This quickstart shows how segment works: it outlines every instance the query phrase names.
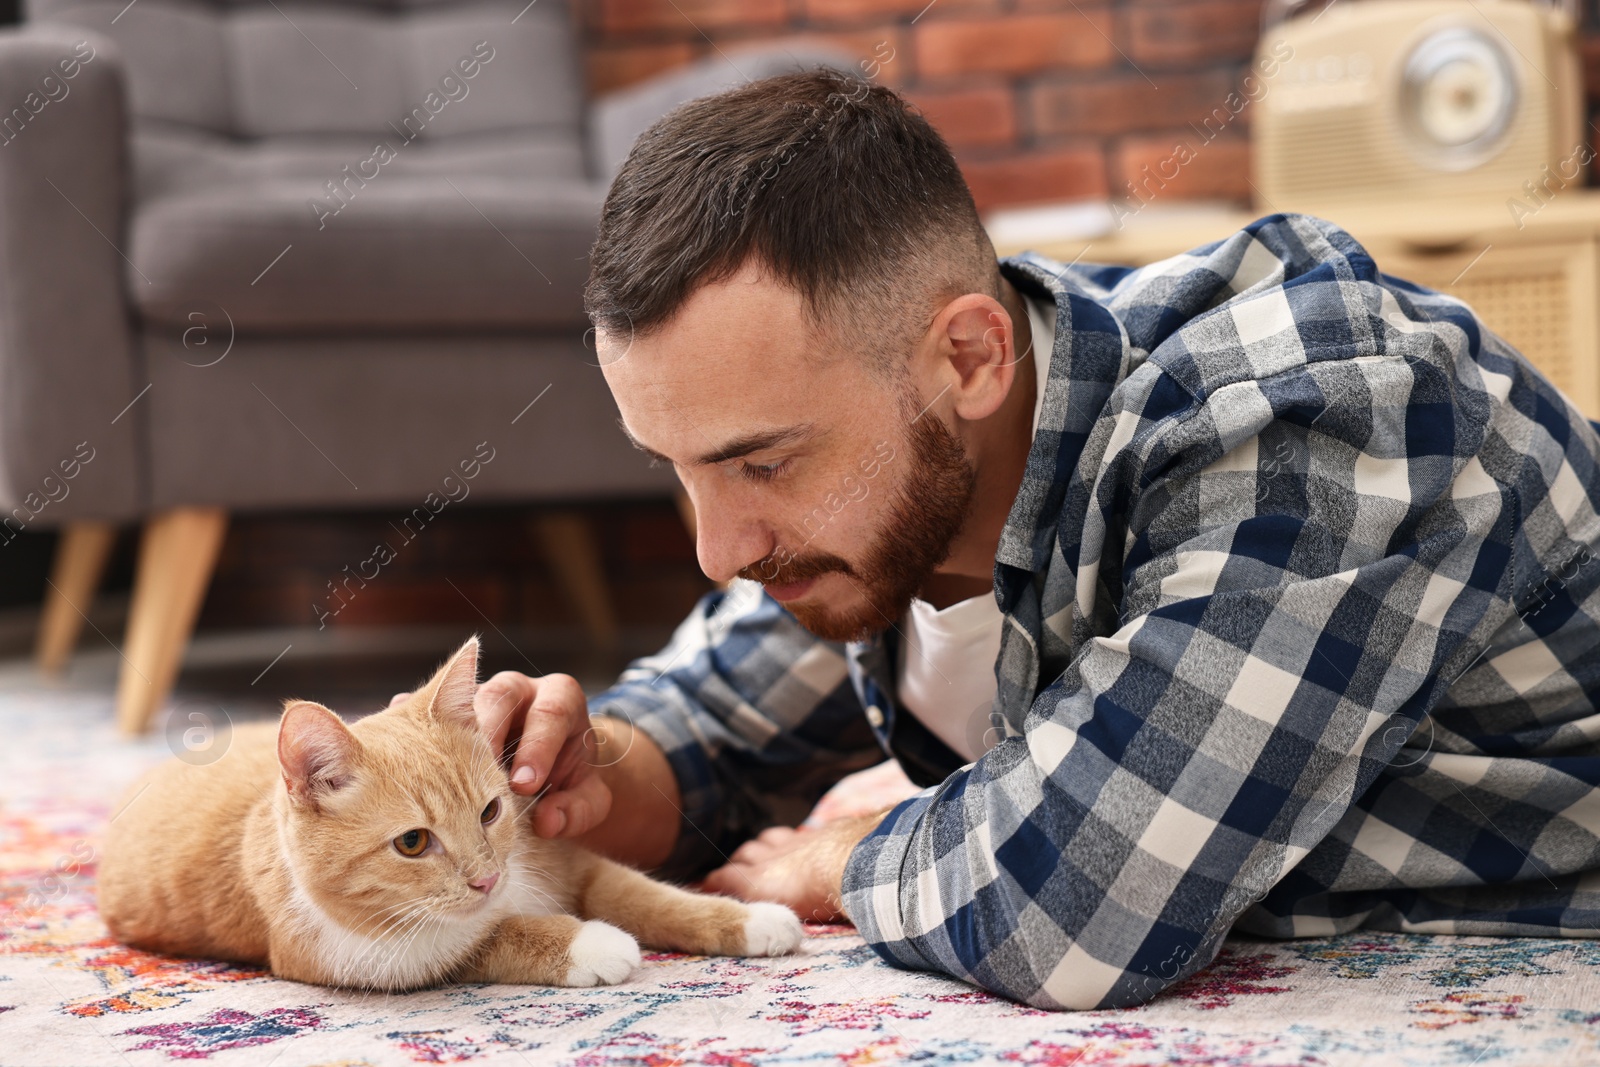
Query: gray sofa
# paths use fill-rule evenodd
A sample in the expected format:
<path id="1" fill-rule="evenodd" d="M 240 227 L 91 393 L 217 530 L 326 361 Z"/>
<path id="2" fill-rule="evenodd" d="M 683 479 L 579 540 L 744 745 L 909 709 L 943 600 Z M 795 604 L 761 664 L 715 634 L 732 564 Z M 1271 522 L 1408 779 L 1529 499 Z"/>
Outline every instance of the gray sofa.
<path id="1" fill-rule="evenodd" d="M 524 2 L 127 0 L 32 0 L 24 27 L 0 35 L 0 500 L 7 515 L 0 539 L 26 528 L 65 528 L 40 631 L 40 664 L 64 661 L 118 523 L 144 526 L 117 708 L 124 729 L 139 731 L 168 694 L 231 513 L 277 509 L 394 508 L 398 516 L 443 500 L 539 501 L 669 494 L 676 481 L 628 448 L 592 353 L 580 297 L 600 205 L 634 137 L 675 103 L 751 78 L 818 63 L 852 66 L 839 52 L 801 45 L 729 53 L 597 100 L 586 100 L 574 15 L 560 0 Z M 602 578 L 576 519 L 554 514 L 543 538 L 597 634 L 607 629 Z"/>

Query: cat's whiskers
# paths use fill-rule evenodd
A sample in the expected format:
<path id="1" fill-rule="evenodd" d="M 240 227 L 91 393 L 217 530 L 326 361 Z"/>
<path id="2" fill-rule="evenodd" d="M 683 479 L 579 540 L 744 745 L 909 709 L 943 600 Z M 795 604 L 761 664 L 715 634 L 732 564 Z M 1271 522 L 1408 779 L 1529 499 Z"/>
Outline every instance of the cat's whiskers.
<path id="1" fill-rule="evenodd" d="M 388 949 L 397 942 L 403 942 L 411 931 L 413 924 L 420 923 L 430 916 L 432 895 L 416 898 L 390 909 L 390 913 L 404 907 L 404 913 L 396 918 L 392 916 L 384 920 L 385 928 L 375 935 L 360 933 L 368 942 L 358 954 L 343 962 L 341 969 L 352 984 L 364 984 L 363 980 L 368 974 L 381 975 L 382 968 L 369 967 L 369 962 L 378 952 Z M 351 930 L 347 934 L 345 940 L 360 931 Z M 330 958 L 339 959 L 339 954 L 330 954 Z"/>
<path id="2" fill-rule="evenodd" d="M 525 844 L 514 849 L 509 855 L 514 859 L 519 859 L 533 855 L 539 850 L 535 845 Z"/>
<path id="3" fill-rule="evenodd" d="M 354 926 L 343 926 L 344 931 L 337 943 L 329 954 L 333 958 L 338 958 L 338 953 L 351 938 L 357 936 L 368 938 L 382 937 L 389 932 L 388 925 L 393 914 L 427 900 L 429 896 L 423 895 L 396 904 L 373 916 L 368 916 Z M 368 932 L 371 926 L 379 927 L 375 932 Z"/>
<path id="4" fill-rule="evenodd" d="M 529 877 L 518 878 L 515 887 L 518 891 L 529 893 L 546 905 L 555 913 L 562 913 L 568 910 L 548 891 L 541 886 L 545 872 L 536 866 L 525 862 L 521 857 L 527 855 L 528 849 L 522 853 L 508 858 L 508 871 L 514 870 Z"/>
<path id="5" fill-rule="evenodd" d="M 396 982 L 390 978 L 396 960 L 417 954 L 416 945 L 426 936 L 431 939 L 431 944 L 424 946 L 422 956 L 425 961 L 436 961 L 441 950 L 436 941 L 447 931 L 449 922 L 461 918 L 446 902 L 436 894 L 416 899 L 417 903 L 397 919 L 390 920 L 390 927 L 382 940 L 374 940 L 350 966 L 351 970 L 358 971 L 368 992 L 381 988 L 387 994 L 395 991 Z M 430 985 L 448 972 L 458 961 L 451 961 L 449 966 L 428 966 L 400 976 L 408 988 L 422 978 Z M 381 951 L 382 958 L 373 961 Z"/>
<path id="6" fill-rule="evenodd" d="M 437 938 L 444 928 L 445 916 L 437 911 L 424 916 L 410 931 L 406 939 L 394 946 L 385 962 L 386 971 L 396 954 L 411 954 L 416 943 L 426 933 L 435 940 L 433 945 L 429 946 L 428 957 L 433 964 L 427 969 L 426 984 L 431 985 L 436 984 L 439 978 L 453 968 L 454 962 L 449 967 L 439 966 Z M 408 988 L 417 981 L 413 975 L 408 984 Z M 386 995 L 395 991 L 392 986 L 385 991 Z"/>
<path id="7" fill-rule="evenodd" d="M 519 875 L 526 875 L 517 879 L 515 886 L 519 891 L 525 891 L 541 896 L 554 907 L 556 903 L 555 898 L 540 884 L 542 872 L 534 867 L 524 865 L 517 861 L 512 861 L 507 868 L 517 870 Z"/>
<path id="8" fill-rule="evenodd" d="M 528 845 L 524 845 L 509 854 L 509 859 L 513 862 L 522 862 L 527 861 L 539 851 L 536 847 Z M 541 873 L 543 871 L 530 861 L 527 865 L 532 869 Z"/>
<path id="9" fill-rule="evenodd" d="M 357 977 L 361 990 L 361 995 L 357 1002 L 357 1007 L 364 1007 L 370 1000 L 373 993 L 382 991 L 386 996 L 395 991 L 395 987 L 400 984 L 391 973 L 394 954 L 404 948 L 410 937 L 396 938 L 393 944 L 386 943 L 368 946 L 374 952 L 381 948 L 387 950 L 382 959 L 362 968 L 363 974 Z M 428 916 L 424 914 L 415 917 L 415 924 L 406 933 L 411 934 L 425 925 Z M 415 975 L 401 976 L 410 979 L 406 985 L 415 980 Z"/>
<path id="10" fill-rule="evenodd" d="M 408 953 L 411 946 L 430 922 L 438 917 L 433 913 L 425 912 L 416 918 L 415 922 L 405 931 L 393 939 L 381 961 L 371 968 L 373 974 L 383 980 L 379 983 L 369 984 L 366 994 L 363 996 L 362 1003 L 369 999 L 372 992 L 381 988 L 385 995 L 386 1003 L 388 995 L 396 991 L 395 987 L 398 983 L 388 979 L 395 959 L 403 953 Z M 416 982 L 416 975 L 408 975 L 406 985 Z"/>
<path id="11" fill-rule="evenodd" d="M 354 925 L 336 924 L 341 931 L 337 941 L 330 946 L 325 941 L 326 933 L 321 938 L 313 934 L 318 954 L 331 961 L 342 961 L 345 945 L 353 938 L 361 938 L 370 942 L 384 934 L 389 915 L 395 911 L 413 906 L 425 898 L 417 897 L 394 906 L 375 916 L 366 917 Z M 336 967 L 342 979 L 349 965 Z M 379 928 L 374 932 L 368 932 L 373 925 Z"/>
<path id="12" fill-rule="evenodd" d="M 367 965 L 370 959 L 404 933 L 410 922 L 419 920 L 427 911 L 426 898 L 417 898 L 417 902 L 410 905 L 401 916 L 386 920 L 384 927 L 377 935 L 362 935 L 366 943 L 356 955 L 344 960 L 341 954 L 330 954 L 330 958 L 341 959 L 341 976 L 353 984 L 361 984 L 363 977 L 369 972 Z"/>
<path id="13" fill-rule="evenodd" d="M 404 983 L 396 983 L 393 973 L 395 961 L 410 953 L 412 946 L 430 925 L 441 920 L 436 910 L 424 906 L 408 913 L 403 926 L 397 927 L 390 939 L 370 945 L 362 958 L 362 969 L 370 979 L 364 983 L 369 994 L 376 989 L 381 989 L 387 994 L 395 991 L 396 984 L 403 984 L 408 988 L 418 983 L 419 976 L 431 981 L 433 976 L 410 973 L 398 977 L 404 979 Z M 382 954 L 375 962 L 369 962 L 367 957 Z"/>
<path id="14" fill-rule="evenodd" d="M 391 920 L 398 912 L 426 902 L 431 899 L 432 894 L 422 894 L 394 905 L 386 909 L 373 918 L 381 922 Z"/>
<path id="15" fill-rule="evenodd" d="M 520 873 L 530 876 L 534 879 L 538 879 L 547 872 L 542 868 L 520 856 L 513 855 L 507 858 L 507 869 L 514 869 Z M 522 885 L 524 880 L 519 880 L 518 884 Z"/>

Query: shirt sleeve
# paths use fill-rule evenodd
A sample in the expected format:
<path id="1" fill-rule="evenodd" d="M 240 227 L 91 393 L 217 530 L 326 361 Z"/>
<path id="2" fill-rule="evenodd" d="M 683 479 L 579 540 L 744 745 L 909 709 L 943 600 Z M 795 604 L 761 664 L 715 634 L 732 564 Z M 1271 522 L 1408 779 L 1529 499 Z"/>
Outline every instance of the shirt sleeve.
<path id="1" fill-rule="evenodd" d="M 1162 436 L 1127 435 L 1138 462 L 1114 463 L 1098 492 L 1118 500 L 1127 525 L 1105 536 L 1123 552 L 1098 578 L 1077 573 L 1077 610 L 1102 622 L 1075 645 L 1067 668 L 1038 691 L 1020 729 L 939 785 L 901 803 L 851 853 L 844 879 L 844 908 L 877 954 L 897 966 L 942 972 L 1046 1010 L 1111 1008 L 1142 1002 L 1212 961 L 1232 923 L 1321 840 L 1400 747 L 1473 650 L 1467 636 L 1493 628 L 1501 577 L 1509 567 L 1504 490 L 1483 474 L 1444 407 L 1420 413 L 1364 406 L 1415 371 L 1396 358 L 1371 366 L 1328 370 L 1378 383 L 1311 426 L 1312 407 L 1293 415 L 1249 381 L 1232 401 L 1271 408 L 1246 434 L 1228 441 L 1226 396 Z"/>
<path id="2" fill-rule="evenodd" d="M 611 687 L 589 699 L 591 714 L 623 718 L 654 741 L 665 753 L 679 787 L 681 820 L 675 849 L 657 873 L 669 878 L 690 880 L 724 863 L 736 846 L 770 824 L 797 825 L 831 785 L 847 774 L 888 758 L 870 728 L 849 677 L 843 646 L 813 636 L 757 583 L 738 579 L 729 588 L 705 594 L 659 652 L 632 661 Z"/>

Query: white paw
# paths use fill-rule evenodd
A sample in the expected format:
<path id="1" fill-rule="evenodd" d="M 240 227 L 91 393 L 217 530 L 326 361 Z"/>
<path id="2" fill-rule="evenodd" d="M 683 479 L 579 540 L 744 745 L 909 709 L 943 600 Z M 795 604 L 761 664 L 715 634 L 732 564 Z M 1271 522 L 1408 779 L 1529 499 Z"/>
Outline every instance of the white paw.
<path id="1" fill-rule="evenodd" d="M 571 965 L 564 984 L 568 986 L 615 985 L 628 977 L 641 961 L 640 949 L 634 938 L 619 928 L 601 921 L 588 921 L 583 923 L 567 950 Z"/>
<path id="2" fill-rule="evenodd" d="M 758 902 L 747 905 L 749 915 L 744 924 L 745 954 L 755 956 L 770 956 L 790 953 L 798 947 L 804 936 L 800 919 L 787 907 L 778 903 Z"/>

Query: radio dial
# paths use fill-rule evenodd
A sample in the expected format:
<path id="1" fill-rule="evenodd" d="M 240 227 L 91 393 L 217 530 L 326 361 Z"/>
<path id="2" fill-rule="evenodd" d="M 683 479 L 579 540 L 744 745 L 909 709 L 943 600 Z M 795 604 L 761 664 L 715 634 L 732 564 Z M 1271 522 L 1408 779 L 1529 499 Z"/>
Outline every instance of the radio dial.
<path id="1" fill-rule="evenodd" d="M 1480 161 L 1495 150 L 1508 132 L 1517 107 L 1517 87 L 1511 63 L 1500 45 L 1472 28 L 1456 27 L 1435 31 L 1416 45 L 1403 66 L 1403 113 L 1413 131 L 1438 153 L 1438 163 L 1452 169 Z"/>

